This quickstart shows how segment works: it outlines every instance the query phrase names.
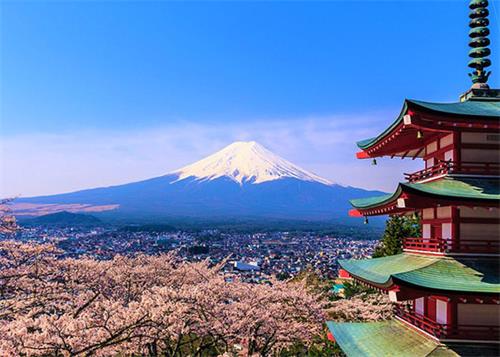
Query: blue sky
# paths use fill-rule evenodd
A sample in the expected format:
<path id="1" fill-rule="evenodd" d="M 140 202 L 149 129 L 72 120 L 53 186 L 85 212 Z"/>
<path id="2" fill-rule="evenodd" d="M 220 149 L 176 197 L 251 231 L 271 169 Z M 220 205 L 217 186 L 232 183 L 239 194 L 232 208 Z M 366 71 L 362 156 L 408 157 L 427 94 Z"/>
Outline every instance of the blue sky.
<path id="1" fill-rule="evenodd" d="M 61 192 L 82 188 L 121 183 L 163 174 L 200 158 L 236 140 L 256 140 L 291 161 L 336 182 L 363 187 L 391 190 L 403 171 L 416 169 L 416 162 L 383 162 L 376 168 L 354 159 L 355 141 L 375 134 L 397 116 L 405 97 L 434 101 L 453 101 L 470 86 L 467 64 L 467 1 L 443 1 L 219 2 L 16 2 L 1 3 L 1 167 L 0 195 L 32 195 Z M 490 8 L 493 72 L 489 84 L 498 88 L 500 80 L 498 25 L 499 1 L 494 1 Z"/>

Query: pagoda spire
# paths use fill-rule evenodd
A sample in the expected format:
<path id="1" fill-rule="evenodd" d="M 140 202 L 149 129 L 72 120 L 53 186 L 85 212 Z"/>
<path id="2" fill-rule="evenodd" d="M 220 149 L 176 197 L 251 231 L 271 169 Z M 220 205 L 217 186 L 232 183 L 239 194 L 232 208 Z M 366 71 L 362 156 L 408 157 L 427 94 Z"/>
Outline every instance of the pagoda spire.
<path id="1" fill-rule="evenodd" d="M 491 61 L 488 57 L 491 52 L 489 47 L 490 43 L 488 36 L 490 32 L 488 27 L 489 23 L 488 15 L 489 15 L 487 0 L 471 0 L 469 4 L 470 11 L 469 16 L 470 20 L 469 25 L 470 29 L 469 34 L 469 45 L 472 49 L 468 52 L 471 59 L 468 64 L 469 67 L 474 69 L 469 75 L 473 83 L 473 88 L 479 88 L 488 89 L 487 81 L 491 72 L 484 69 L 491 65 Z"/>

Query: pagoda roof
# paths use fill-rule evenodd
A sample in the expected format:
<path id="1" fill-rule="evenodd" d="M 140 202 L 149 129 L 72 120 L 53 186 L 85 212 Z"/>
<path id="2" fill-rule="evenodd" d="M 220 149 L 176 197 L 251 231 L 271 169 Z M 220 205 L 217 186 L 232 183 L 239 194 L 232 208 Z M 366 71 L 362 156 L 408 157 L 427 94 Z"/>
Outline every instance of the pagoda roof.
<path id="1" fill-rule="evenodd" d="M 458 121 L 451 126 L 455 127 L 457 123 L 463 123 L 462 125 L 469 128 L 471 124 L 477 124 L 478 120 L 495 123 L 493 125 L 498 125 L 500 114 L 500 98 L 486 98 L 482 100 L 469 100 L 461 102 L 445 103 L 436 103 L 406 99 L 400 113 L 393 123 L 377 136 L 357 142 L 358 147 L 364 151 L 374 147 L 395 133 L 396 134 L 406 126 L 410 137 L 415 137 L 413 131 L 417 130 L 414 124 L 405 123 L 405 116 L 408 114 L 414 115 L 415 114 L 422 115 L 431 118 L 431 122 L 438 117 L 441 121 L 454 120 Z M 400 146 L 410 150 L 416 149 L 420 144 L 416 141 L 412 144 L 408 143 L 403 146 L 404 139 L 399 138 L 397 141 L 402 143 L 398 145 L 393 141 L 389 147 L 394 146 L 393 150 Z M 434 127 L 433 133 L 428 133 L 429 136 L 435 134 L 437 129 L 443 132 L 451 130 L 449 126 L 443 126 L 439 129 Z M 371 155 L 379 156 L 377 149 Z M 392 151 L 388 147 L 381 155 L 385 155 L 387 150 Z M 421 123 L 425 129 L 426 125 Z"/>
<path id="2" fill-rule="evenodd" d="M 471 258 L 435 257 L 403 253 L 392 256 L 360 260 L 340 260 L 339 263 L 342 268 L 349 272 L 352 276 L 375 286 L 386 289 L 399 284 L 420 287 L 427 289 L 447 292 L 500 294 L 500 283 L 498 275 L 500 268 L 499 261 L 495 258 Z"/>
<path id="3" fill-rule="evenodd" d="M 375 357 L 382 356 L 410 356 L 414 357 L 425 356 L 437 356 L 432 353 L 441 345 L 437 341 L 423 334 L 419 333 L 415 330 L 396 320 L 364 323 L 337 323 L 328 321 L 327 326 L 342 350 L 348 356 L 371 356 Z M 439 356 L 459 356 L 458 354 L 442 346 L 443 350 Z"/>
<path id="4" fill-rule="evenodd" d="M 452 202 L 457 203 L 472 203 L 497 206 L 500 202 L 500 179 L 493 177 L 474 177 L 455 175 L 448 175 L 432 181 L 417 183 L 400 183 L 394 193 L 365 198 L 349 200 L 356 209 L 363 211 L 363 215 L 373 215 L 377 213 L 369 211 L 378 208 L 391 206 L 389 211 L 381 211 L 380 214 L 395 213 L 398 211 L 397 202 L 398 198 L 414 196 L 435 201 L 432 203 L 448 203 Z M 418 204 L 425 206 L 425 200 L 420 199 L 406 205 L 405 208 L 423 208 L 415 206 Z"/>
<path id="5" fill-rule="evenodd" d="M 364 356 L 371 357 L 385 356 L 418 357 L 434 357 L 463 356 L 470 355 L 493 356 L 498 355 L 498 346 L 493 345 L 475 344 L 470 343 L 466 344 L 442 344 L 428 336 L 421 333 L 403 323 L 398 320 L 390 320 L 386 321 L 361 323 L 345 323 L 327 322 L 327 327 L 333 335 L 335 340 L 347 356 Z"/>

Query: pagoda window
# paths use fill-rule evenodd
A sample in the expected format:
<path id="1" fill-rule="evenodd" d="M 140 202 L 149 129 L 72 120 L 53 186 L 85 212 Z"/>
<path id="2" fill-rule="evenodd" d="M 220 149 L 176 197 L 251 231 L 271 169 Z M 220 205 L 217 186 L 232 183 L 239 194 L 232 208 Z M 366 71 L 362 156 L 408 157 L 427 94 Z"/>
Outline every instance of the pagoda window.
<path id="1" fill-rule="evenodd" d="M 448 302 L 441 300 L 437 299 L 439 300 L 436 300 L 436 322 L 437 322 L 441 324 L 447 324 L 448 322 Z"/>
<path id="2" fill-rule="evenodd" d="M 457 306 L 457 319 L 458 325 L 467 325 L 490 326 L 500 326 L 500 305 L 494 304 L 466 304 L 458 303 Z"/>
<path id="3" fill-rule="evenodd" d="M 460 216 L 459 229 L 459 241 L 461 242 L 460 246 L 463 248 L 469 248 L 480 249 L 490 253 L 498 252 L 500 247 L 500 221 L 498 215 L 498 209 L 492 208 L 472 207 L 463 207 L 459 207 Z"/>
<path id="4" fill-rule="evenodd" d="M 461 141 L 461 160 L 465 162 L 500 163 L 500 155 L 498 155 L 498 146 L 500 143 L 500 135 L 497 134 L 476 132 L 462 132 L 460 137 Z"/>
<path id="5" fill-rule="evenodd" d="M 479 148 L 462 148 L 461 153 L 461 158 L 463 162 L 470 162 L 491 163 L 500 163 L 500 157 L 497 149 Z"/>
<path id="6" fill-rule="evenodd" d="M 446 151 L 444 154 L 444 160 L 447 161 L 454 161 L 454 150 L 453 149 Z"/>
<path id="7" fill-rule="evenodd" d="M 414 305 L 415 309 L 415 313 L 420 315 L 424 315 L 425 313 L 425 298 L 423 297 L 416 299 Z"/>
<path id="8" fill-rule="evenodd" d="M 431 225 L 429 224 L 423 224 L 422 227 L 422 238 L 426 239 L 430 239 L 431 237 Z"/>
<path id="9" fill-rule="evenodd" d="M 489 218 L 496 219 L 500 216 L 499 215 L 498 209 L 494 208 L 483 208 L 473 207 L 461 206 L 459 207 L 460 217 L 463 218 Z"/>
<path id="10" fill-rule="evenodd" d="M 500 225 L 496 224 L 485 224 L 477 223 L 479 224 L 469 223 L 460 223 L 460 240 L 474 240 L 481 241 L 494 239 L 498 240 L 500 233 Z"/>
<path id="11" fill-rule="evenodd" d="M 487 133 L 469 132 L 462 132 L 461 137 L 461 139 L 462 143 L 466 143 L 467 144 L 471 143 L 482 144 L 491 144 L 500 143 L 500 135 L 496 134 Z"/>
<path id="12" fill-rule="evenodd" d="M 442 238 L 446 240 L 451 241 L 453 237 L 453 228 L 452 223 L 443 223 L 442 226 Z"/>

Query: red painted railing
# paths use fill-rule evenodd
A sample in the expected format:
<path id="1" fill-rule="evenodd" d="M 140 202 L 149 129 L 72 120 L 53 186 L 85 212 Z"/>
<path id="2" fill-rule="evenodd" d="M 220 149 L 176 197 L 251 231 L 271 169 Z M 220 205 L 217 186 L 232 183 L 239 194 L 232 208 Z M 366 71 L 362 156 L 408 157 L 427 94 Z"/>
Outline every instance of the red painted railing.
<path id="1" fill-rule="evenodd" d="M 443 240 L 437 239 L 412 238 L 405 238 L 403 241 L 403 248 L 406 249 L 435 252 L 445 252 L 445 243 Z"/>
<path id="2" fill-rule="evenodd" d="M 451 240 L 435 239 L 413 238 L 405 238 L 403 241 L 403 249 L 410 250 L 414 250 L 431 252 L 450 253 L 457 253 L 500 254 L 500 239 L 495 239 L 467 240 L 461 239 L 457 241 Z"/>
<path id="3" fill-rule="evenodd" d="M 418 314 L 411 310 L 397 304 L 394 310 L 395 315 L 408 322 L 412 325 L 417 327 L 429 333 L 438 338 L 442 338 L 445 336 L 445 332 L 444 325 L 440 324 L 433 320 L 425 316 Z"/>
<path id="4" fill-rule="evenodd" d="M 413 173 L 405 173 L 406 178 L 410 183 L 419 181 L 439 175 L 455 173 L 456 174 L 466 174 L 489 175 L 500 175 L 500 164 L 498 163 L 465 162 L 449 161 L 440 161 L 436 165 Z"/>
<path id="5" fill-rule="evenodd" d="M 496 341 L 500 339 L 500 326 L 473 325 L 463 325 L 441 324 L 425 316 L 418 314 L 411 310 L 402 306 L 395 306 L 395 312 L 396 316 L 440 339 L 452 339 L 475 340 Z"/>

